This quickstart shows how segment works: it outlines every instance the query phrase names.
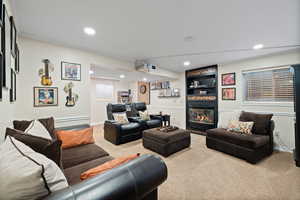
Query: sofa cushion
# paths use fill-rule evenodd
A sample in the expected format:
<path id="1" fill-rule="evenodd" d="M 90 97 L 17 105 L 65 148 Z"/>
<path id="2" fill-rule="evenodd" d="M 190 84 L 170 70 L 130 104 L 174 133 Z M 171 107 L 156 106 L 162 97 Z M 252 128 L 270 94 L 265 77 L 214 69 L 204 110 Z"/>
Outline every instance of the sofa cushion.
<path id="1" fill-rule="evenodd" d="M 249 121 L 253 121 L 254 123 L 252 130 L 253 133 L 263 135 L 268 135 L 270 130 L 270 123 L 271 119 L 273 116 L 273 114 L 261 114 L 250 112 L 248 112 L 242 111 L 240 117 L 239 121 L 245 121 L 245 122 Z"/>
<path id="2" fill-rule="evenodd" d="M 22 131 L 9 128 L 7 128 L 6 131 L 6 136 L 11 136 L 28 146 L 35 151 L 46 156 L 48 158 L 55 162 L 60 168 L 62 168 L 61 161 L 61 141 L 57 140 L 49 140 L 41 137 L 35 136 L 29 134 L 25 134 Z"/>
<path id="3" fill-rule="evenodd" d="M 121 127 L 121 134 L 126 135 L 137 132 L 139 132 L 140 128 L 140 124 L 138 123 L 131 123 L 127 124 L 122 124 Z"/>
<path id="4" fill-rule="evenodd" d="M 48 131 L 53 139 L 57 139 L 55 134 L 54 132 L 55 128 L 55 124 L 54 119 L 53 117 L 49 117 L 51 118 L 47 118 L 39 119 L 39 120 L 44 126 Z M 24 120 L 18 121 L 20 120 L 14 120 L 13 123 L 14 129 L 21 130 L 21 131 L 25 131 L 29 126 L 32 122 L 34 120 Z"/>
<path id="5" fill-rule="evenodd" d="M 78 146 L 87 144 L 91 144 L 95 143 L 93 135 L 93 127 L 88 128 L 79 130 L 57 130 L 56 133 L 58 139 L 62 141 L 62 148 L 65 149 Z"/>
<path id="6" fill-rule="evenodd" d="M 70 185 L 73 185 L 80 182 L 81 181 L 80 176 L 82 173 L 97 166 L 101 165 L 108 161 L 113 160 L 114 158 L 110 156 L 105 156 L 97 159 L 96 159 L 86 162 L 80 164 L 66 169 L 65 168 L 64 173 Z"/>
<path id="7" fill-rule="evenodd" d="M 221 128 L 218 128 L 214 129 L 210 129 L 206 131 L 207 133 L 207 137 L 218 139 L 225 142 L 241 146 L 248 148 L 253 149 L 260 147 L 268 143 L 269 143 L 269 136 L 261 135 L 254 135 L 242 134 L 228 131 L 225 129 Z"/>
<path id="8" fill-rule="evenodd" d="M 77 165 L 82 163 L 100 158 L 104 156 L 108 156 L 109 154 L 104 150 L 100 147 L 95 144 L 88 144 L 80 146 L 66 149 L 64 149 L 62 151 L 62 164 L 64 169 Z"/>
<path id="9" fill-rule="evenodd" d="M 158 127 L 161 125 L 161 121 L 157 119 L 152 119 L 154 120 L 150 120 L 146 121 L 146 123 L 149 128 L 153 128 Z"/>

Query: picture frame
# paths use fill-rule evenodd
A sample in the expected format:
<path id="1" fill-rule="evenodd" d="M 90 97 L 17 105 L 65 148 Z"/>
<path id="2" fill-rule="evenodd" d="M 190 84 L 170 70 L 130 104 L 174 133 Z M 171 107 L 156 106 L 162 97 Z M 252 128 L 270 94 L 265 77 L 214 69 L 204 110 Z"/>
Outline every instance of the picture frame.
<path id="1" fill-rule="evenodd" d="M 236 100 L 236 88 L 222 88 L 222 100 Z"/>
<path id="2" fill-rule="evenodd" d="M 15 65 L 15 69 L 16 73 L 19 73 L 20 71 L 20 54 L 18 45 L 16 43 L 16 50 Z"/>
<path id="3" fill-rule="evenodd" d="M 72 63 L 63 61 L 61 63 L 61 80 L 81 81 L 81 64 L 76 63 Z"/>
<path id="4" fill-rule="evenodd" d="M 1 33 L 2 37 L 1 39 L 2 45 L 1 44 L 2 54 L 2 65 L 3 63 L 2 70 L 2 86 L 7 89 L 9 90 L 10 85 L 11 81 L 10 82 L 11 74 L 10 76 L 11 70 L 10 72 L 11 62 L 11 57 L 10 38 L 10 22 L 9 17 L 5 4 L 3 6 L 3 14 L 2 29 Z"/>
<path id="5" fill-rule="evenodd" d="M 58 88 L 56 87 L 34 87 L 33 90 L 34 90 L 33 95 L 34 93 L 34 107 L 45 107 L 58 106 Z"/>
<path id="6" fill-rule="evenodd" d="M 15 102 L 17 98 L 16 97 L 16 73 L 12 67 L 11 69 L 11 86 L 9 91 L 10 97 L 10 102 Z"/>
<path id="7" fill-rule="evenodd" d="M 0 26 L 4 25 L 3 24 L 3 0 L 0 0 Z"/>
<path id="8" fill-rule="evenodd" d="M 221 75 L 221 80 L 222 86 L 231 86 L 236 84 L 236 75 L 233 71 L 233 73 L 226 73 Z"/>
<path id="9" fill-rule="evenodd" d="M 15 59 L 16 55 L 16 44 L 17 32 L 13 16 L 10 16 L 10 44 L 11 54 Z"/>

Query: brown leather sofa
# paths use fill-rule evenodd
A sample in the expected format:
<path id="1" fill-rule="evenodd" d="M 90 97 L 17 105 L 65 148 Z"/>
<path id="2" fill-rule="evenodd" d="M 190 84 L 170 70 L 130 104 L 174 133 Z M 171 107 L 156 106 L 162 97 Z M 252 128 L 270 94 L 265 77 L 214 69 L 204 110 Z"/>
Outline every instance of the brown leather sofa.
<path id="1" fill-rule="evenodd" d="M 92 178 L 82 181 L 80 179 L 80 175 L 85 171 L 113 159 L 104 149 L 95 144 L 87 144 L 76 147 L 65 149 L 63 149 L 61 157 L 63 171 L 67 179 L 70 186 L 67 188 L 52 194 L 45 199 L 52 200 L 57 200 L 55 199 L 66 200 L 72 199 L 81 200 L 92 199 L 103 200 L 112 199 L 116 200 L 120 199 L 125 200 L 158 200 L 157 187 L 167 179 L 167 168 L 163 161 L 159 157 L 152 155 L 143 155 L 133 160 L 113 169 Z M 49 118 L 40 120 L 50 133 L 53 139 L 56 139 L 54 132 L 55 131 L 53 118 Z M 14 127 L 15 129 L 24 131 L 30 123 L 30 121 L 14 121 Z M 57 130 L 69 130 L 80 129 L 89 127 L 89 125 L 78 125 L 80 126 L 75 126 L 60 128 Z M 150 173 L 143 171 L 148 168 L 152 169 Z"/>
<path id="2" fill-rule="evenodd" d="M 207 130 L 206 143 L 206 147 L 213 149 L 244 159 L 248 162 L 254 164 L 266 157 L 272 154 L 273 150 L 273 137 L 274 123 L 271 119 L 274 114 L 259 114 L 250 112 L 246 112 L 242 111 L 239 120 L 242 121 L 253 121 L 254 125 L 252 129 L 252 135 L 244 134 L 231 133 L 225 129 L 219 128 Z"/>

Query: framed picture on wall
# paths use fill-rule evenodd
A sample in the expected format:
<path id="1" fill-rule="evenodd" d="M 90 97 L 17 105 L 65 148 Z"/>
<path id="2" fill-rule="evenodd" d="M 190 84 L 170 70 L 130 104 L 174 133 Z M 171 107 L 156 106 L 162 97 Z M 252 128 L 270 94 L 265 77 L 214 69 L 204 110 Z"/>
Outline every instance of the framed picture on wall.
<path id="1" fill-rule="evenodd" d="M 81 64 L 65 62 L 63 60 L 61 63 L 61 79 L 64 80 L 81 81 Z"/>
<path id="2" fill-rule="evenodd" d="M 11 86 L 9 92 L 10 90 L 10 102 L 15 102 L 16 100 L 16 73 L 12 67 L 11 70 Z"/>
<path id="3" fill-rule="evenodd" d="M 2 64 L 3 64 L 2 71 L 2 86 L 8 89 L 9 89 L 11 81 L 10 82 L 11 75 L 10 77 L 11 72 L 10 67 L 11 69 L 11 54 L 10 41 L 11 43 L 10 34 L 10 22 L 8 13 L 6 9 L 5 5 L 3 5 L 3 17 L 2 36 L 2 44 L 1 42 L 2 56 L 3 61 Z"/>
<path id="4" fill-rule="evenodd" d="M 34 107 L 41 107 L 54 106 L 58 106 L 58 88 L 56 87 L 34 87 Z"/>
<path id="5" fill-rule="evenodd" d="M 10 19 L 10 28 L 11 26 L 10 33 L 10 44 L 11 54 L 15 59 L 16 55 L 16 42 L 17 32 L 13 16 L 11 16 Z"/>
<path id="6" fill-rule="evenodd" d="M 235 73 L 225 73 L 227 74 L 222 74 L 221 78 L 222 84 L 222 86 L 231 86 L 236 84 L 236 78 Z"/>
<path id="7" fill-rule="evenodd" d="M 222 88 L 222 100 L 236 100 L 236 88 Z"/>

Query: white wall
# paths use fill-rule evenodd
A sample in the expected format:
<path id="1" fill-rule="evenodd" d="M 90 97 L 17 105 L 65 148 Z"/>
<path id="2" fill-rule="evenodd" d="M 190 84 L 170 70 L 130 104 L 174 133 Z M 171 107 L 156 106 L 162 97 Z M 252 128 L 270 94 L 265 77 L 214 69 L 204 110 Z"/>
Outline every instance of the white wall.
<path id="1" fill-rule="evenodd" d="M 14 114 L 15 107 L 16 107 L 14 103 L 10 103 L 9 98 L 9 92 L 8 90 L 3 88 L 3 94 L 2 101 L 0 101 L 0 142 L 2 142 L 4 138 L 5 132 L 6 127 L 11 126 L 12 123 L 11 122 L 13 118 Z M 11 8 L 11 5 L 9 0 L 4 0 L 3 3 L 5 4 L 8 11 L 9 15 L 13 15 Z"/>
<path id="2" fill-rule="evenodd" d="M 273 119 L 275 122 L 275 133 L 280 135 L 275 137 L 276 148 L 286 151 L 291 151 L 294 147 L 294 109 L 292 103 L 288 104 L 264 103 L 246 104 L 243 102 L 242 73 L 243 70 L 249 70 L 262 68 L 267 67 L 274 67 L 278 66 L 295 64 L 300 63 L 300 51 L 295 52 L 291 52 L 287 53 L 256 58 L 228 64 L 220 65 L 218 69 L 219 79 L 219 113 L 237 109 L 248 111 L 260 112 L 267 113 L 273 113 L 274 115 Z M 226 101 L 222 100 L 221 87 L 221 74 L 226 73 L 230 73 L 235 71 L 236 75 L 236 85 L 237 97 L 236 101 Z"/>
<path id="3" fill-rule="evenodd" d="M 100 79 L 91 79 L 90 93 L 90 97 L 91 105 L 90 103 L 91 109 L 91 123 L 92 125 L 103 124 L 106 119 L 107 121 L 106 107 L 108 103 L 117 103 L 117 92 L 120 91 L 128 90 L 129 88 L 129 82 L 125 81 L 110 80 Z M 96 97 L 96 85 L 99 84 L 105 84 L 112 85 L 113 87 L 113 97 L 109 99 L 100 99 Z"/>
<path id="4" fill-rule="evenodd" d="M 180 73 L 177 80 L 171 80 L 170 83 L 171 88 L 179 88 L 181 96 L 178 98 L 160 98 L 158 97 L 159 93 L 159 90 L 151 90 L 150 95 L 150 103 L 147 107 L 150 113 L 158 113 L 161 111 L 166 114 L 170 114 L 171 116 L 171 125 L 175 125 L 185 129 L 186 125 L 185 118 L 186 118 L 185 109 L 185 73 Z M 136 102 L 137 100 L 137 82 L 133 82 L 129 85 L 134 95 L 133 101 Z"/>
<path id="5" fill-rule="evenodd" d="M 17 96 L 16 111 L 13 119 L 31 119 L 52 116 L 56 119 L 56 126 L 62 126 L 85 123 L 90 123 L 91 110 L 90 101 L 90 84 L 89 71 L 91 64 L 98 64 L 102 66 L 107 66 L 115 68 L 133 68 L 132 63 L 123 62 L 91 53 L 75 49 L 68 48 L 34 40 L 26 38 L 21 38 L 19 42 L 21 52 L 20 61 L 20 74 L 18 78 L 17 89 Z M 55 107 L 33 107 L 33 86 L 41 86 L 38 71 L 44 65 L 40 60 L 48 58 L 54 65 L 54 72 L 50 74 L 54 82 L 52 86 L 59 88 L 59 106 Z M 61 81 L 61 61 L 73 62 L 81 64 L 81 81 L 74 81 L 75 87 L 73 91 L 79 95 L 79 100 L 74 107 L 65 107 L 66 95 L 62 88 L 70 81 Z"/>

